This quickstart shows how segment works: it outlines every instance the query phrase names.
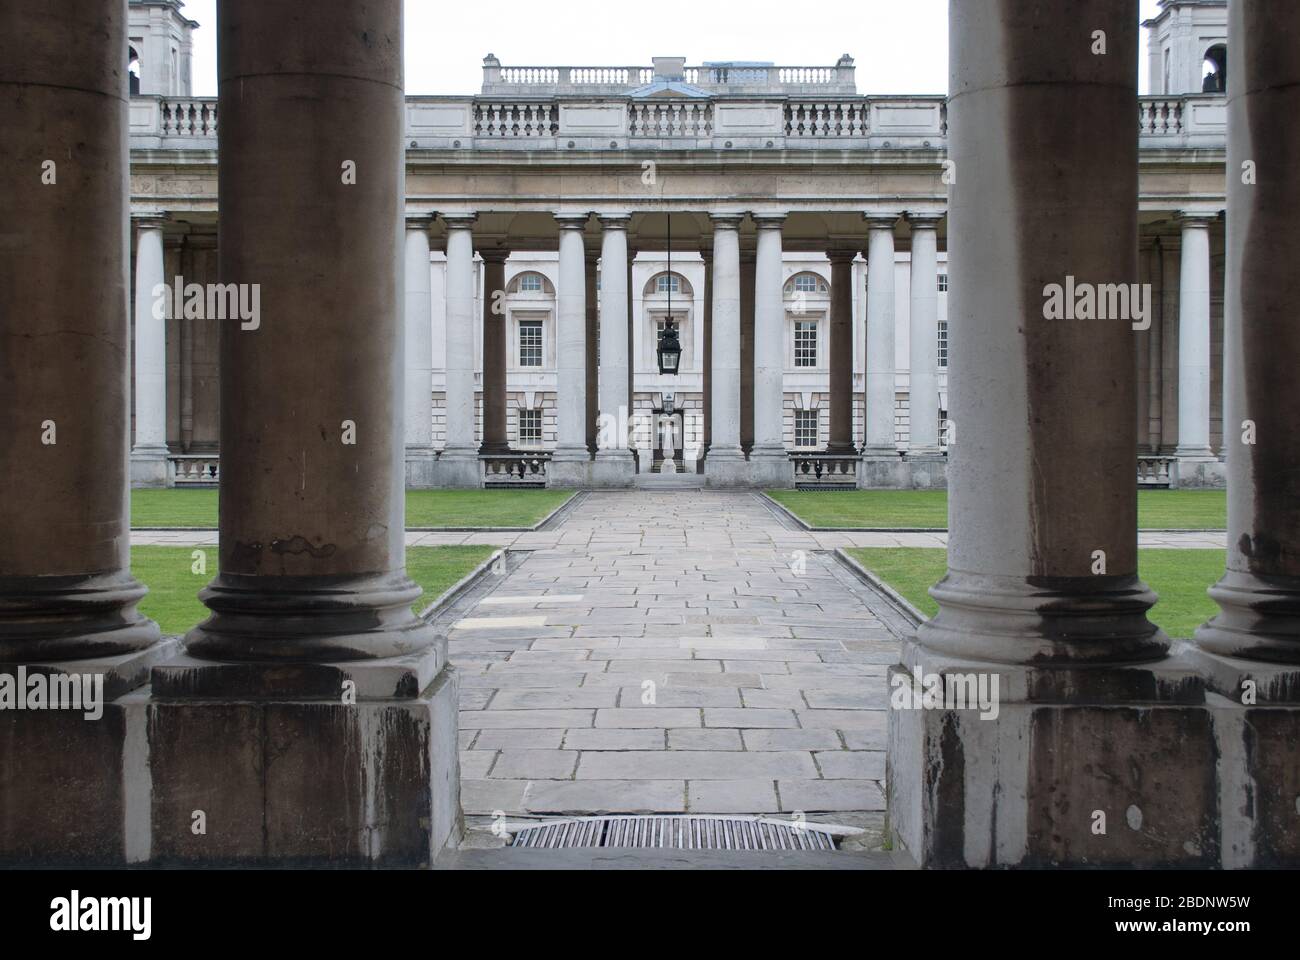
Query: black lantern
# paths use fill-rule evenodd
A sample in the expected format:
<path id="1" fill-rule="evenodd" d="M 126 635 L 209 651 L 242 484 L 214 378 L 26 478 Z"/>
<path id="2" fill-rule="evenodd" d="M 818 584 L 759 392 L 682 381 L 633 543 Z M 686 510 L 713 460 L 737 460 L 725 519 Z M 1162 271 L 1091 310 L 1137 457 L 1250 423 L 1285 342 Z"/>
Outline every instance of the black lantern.
<path id="1" fill-rule="evenodd" d="M 661 375 L 674 375 L 678 374 L 682 348 L 679 340 L 675 322 L 670 318 L 666 320 L 664 329 L 660 337 L 657 353 L 659 371 Z"/>

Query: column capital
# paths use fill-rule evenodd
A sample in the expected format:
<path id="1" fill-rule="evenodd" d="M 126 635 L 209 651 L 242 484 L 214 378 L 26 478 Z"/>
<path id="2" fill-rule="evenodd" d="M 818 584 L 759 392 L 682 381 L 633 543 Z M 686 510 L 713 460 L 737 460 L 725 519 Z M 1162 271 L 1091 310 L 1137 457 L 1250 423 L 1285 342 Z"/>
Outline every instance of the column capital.
<path id="1" fill-rule="evenodd" d="M 943 212 L 909 212 L 904 215 L 913 230 L 935 230 L 947 214 Z"/>
<path id="2" fill-rule="evenodd" d="M 1185 210 L 1177 212 L 1175 219 L 1182 229 L 1207 229 L 1210 225 L 1218 220 L 1219 216 L 1217 211 L 1203 211 Z"/>
<path id="3" fill-rule="evenodd" d="M 757 213 L 751 215 L 756 227 L 760 230 L 779 230 L 783 225 L 787 218 L 787 214 L 765 213 Z"/>
<path id="4" fill-rule="evenodd" d="M 579 231 L 584 231 L 590 218 L 590 213 L 557 213 L 552 215 L 562 231 L 568 230 Z"/>
<path id="5" fill-rule="evenodd" d="M 893 232 L 900 217 L 900 213 L 894 212 L 881 213 L 877 212 L 865 212 L 862 217 L 867 223 L 869 230 L 888 230 Z"/>
<path id="6" fill-rule="evenodd" d="M 511 254 L 510 249 L 501 247 L 489 247 L 485 248 L 481 248 L 476 251 L 483 262 L 495 264 L 500 263 L 505 263 Z"/>
<path id="7" fill-rule="evenodd" d="M 601 226 L 605 230 L 620 230 L 624 231 L 628 230 L 632 216 L 630 213 L 597 213 L 597 218 Z"/>
<path id="8" fill-rule="evenodd" d="M 829 261 L 833 264 L 851 264 L 856 258 L 859 252 L 856 248 L 835 246 L 828 250 L 826 254 Z"/>
<path id="9" fill-rule="evenodd" d="M 456 213 L 447 213 L 439 214 L 448 230 L 470 230 L 477 221 L 477 214 L 466 212 L 460 212 Z"/>
<path id="10" fill-rule="evenodd" d="M 740 225 L 744 218 L 744 214 L 736 213 L 709 213 L 709 217 L 712 224 L 716 230 L 723 230 L 734 231 L 738 230 Z"/>
<path id="11" fill-rule="evenodd" d="M 407 213 L 404 217 L 406 229 L 409 231 L 426 231 L 430 229 L 438 216 L 434 213 Z"/>
<path id="12" fill-rule="evenodd" d="M 132 224 L 138 230 L 163 229 L 171 222 L 169 216 L 165 213 L 153 213 L 142 215 L 132 215 Z"/>

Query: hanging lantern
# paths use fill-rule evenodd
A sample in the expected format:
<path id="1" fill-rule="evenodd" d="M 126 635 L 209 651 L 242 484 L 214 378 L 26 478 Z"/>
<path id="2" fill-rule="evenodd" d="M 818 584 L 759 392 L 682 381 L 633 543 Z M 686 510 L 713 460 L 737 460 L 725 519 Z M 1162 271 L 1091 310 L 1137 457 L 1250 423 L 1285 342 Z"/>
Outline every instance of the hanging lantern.
<path id="1" fill-rule="evenodd" d="M 669 317 L 660 338 L 657 352 L 658 358 L 658 367 L 661 375 L 674 375 L 678 374 L 682 348 L 679 340 L 675 322 Z"/>

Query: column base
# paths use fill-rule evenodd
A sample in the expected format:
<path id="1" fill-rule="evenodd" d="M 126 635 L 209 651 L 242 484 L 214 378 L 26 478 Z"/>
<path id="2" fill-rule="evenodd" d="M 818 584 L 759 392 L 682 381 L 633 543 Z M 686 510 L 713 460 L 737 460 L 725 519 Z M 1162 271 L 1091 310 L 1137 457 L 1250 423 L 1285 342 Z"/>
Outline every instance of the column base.
<path id="1" fill-rule="evenodd" d="M 948 460 L 940 451 L 927 451 L 908 452 L 905 462 L 909 473 L 908 480 L 910 489 L 919 490 L 947 490 L 947 472 Z"/>
<path id="2" fill-rule="evenodd" d="M 725 448 L 715 445 L 709 449 L 704 462 L 705 483 L 707 487 L 727 489 L 742 488 L 751 486 L 750 479 L 749 464 L 740 448 Z"/>
<path id="3" fill-rule="evenodd" d="M 1044 677 L 1052 668 L 996 665 L 937 658 L 915 644 L 907 644 L 903 663 L 889 672 L 888 794 L 890 827 L 897 846 L 922 866 L 936 868 L 1049 867 L 1215 867 L 1223 861 L 1223 843 L 1237 808 L 1223 805 L 1221 764 L 1241 759 L 1222 756 L 1216 742 L 1216 718 L 1190 665 L 1177 657 L 1142 666 L 1075 668 L 1072 678 L 1057 682 Z M 1080 689 L 1073 681 L 1090 676 Z"/>
<path id="4" fill-rule="evenodd" d="M 17 693 L 30 698 L 32 677 L 45 677 L 51 688 L 80 676 L 83 700 L 60 698 L 64 705 L 82 709 L 0 709 L 0 857 L 0 865 L 27 867 L 112 867 L 148 860 L 149 776 L 144 712 L 134 691 L 148 682 L 150 667 L 179 651 L 179 641 L 172 639 L 129 654 L 101 659 L 55 662 L 0 663 L 0 676 L 17 684 Z M 92 694 L 103 712 L 89 709 L 84 694 Z"/>
<path id="5" fill-rule="evenodd" d="M 760 489 L 793 489 L 795 482 L 794 469 L 788 454 L 782 446 L 762 446 L 754 448 L 749 458 L 750 485 Z"/>
<path id="6" fill-rule="evenodd" d="M 1227 488 L 1226 464 L 1213 455 L 1210 450 L 1187 453 L 1179 451 L 1175 453 L 1177 460 L 1171 467 L 1170 489 L 1214 489 Z"/>
<path id="7" fill-rule="evenodd" d="M 1296 578 L 1263 576 L 1229 569 L 1208 592 L 1220 609 L 1219 613 L 1195 632 L 1196 647 L 1205 656 L 1216 691 L 1232 699 L 1240 699 L 1245 681 L 1253 678 L 1258 702 L 1300 702 L 1300 583 Z"/>
<path id="8" fill-rule="evenodd" d="M 149 592 L 126 570 L 111 573 L 77 576 L 23 577 L 0 577 L 0 662 L 26 663 L 123 656 L 152 648 L 161 639 L 158 624 L 140 614 L 137 605 Z"/>
<path id="9" fill-rule="evenodd" d="M 630 450 L 609 450 L 597 452 L 595 460 L 590 464 L 590 482 L 593 487 L 620 489 L 634 487 L 636 474 L 636 462 Z"/>
<path id="10" fill-rule="evenodd" d="M 438 452 L 431 447 L 421 446 L 407 446 L 405 453 L 405 484 L 407 489 L 436 489 Z"/>
<path id="11" fill-rule="evenodd" d="M 154 669 L 153 692 L 147 703 L 152 794 L 152 856 L 157 865 L 428 867 L 461 830 L 457 741 L 457 675 L 434 650 L 420 656 L 364 663 L 276 665 L 206 663 L 186 657 Z M 205 830 L 195 830 L 199 810 Z"/>
<path id="12" fill-rule="evenodd" d="M 169 475 L 169 452 L 165 446 L 159 447 L 136 447 L 132 449 L 130 457 L 130 479 L 133 488 L 157 488 L 169 486 L 171 481 Z"/>
<path id="13" fill-rule="evenodd" d="M 431 481 L 433 489 L 481 489 L 484 484 L 483 468 L 476 452 L 472 450 L 458 451 L 448 451 L 444 450 L 438 457 L 431 474 Z"/>

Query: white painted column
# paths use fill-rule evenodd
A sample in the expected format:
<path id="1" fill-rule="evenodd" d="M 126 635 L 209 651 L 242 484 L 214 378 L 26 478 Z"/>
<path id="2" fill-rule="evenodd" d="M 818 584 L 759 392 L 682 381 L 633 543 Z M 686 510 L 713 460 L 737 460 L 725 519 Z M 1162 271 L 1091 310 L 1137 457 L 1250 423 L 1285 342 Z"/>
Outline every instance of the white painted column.
<path id="1" fill-rule="evenodd" d="M 598 379 L 599 410 L 597 459 L 632 461 L 625 426 L 632 414 L 629 390 L 629 362 L 630 358 L 628 281 L 629 269 L 627 229 L 631 216 L 621 214 L 600 216 L 603 232 L 601 253 L 600 318 L 599 336 L 600 340 Z"/>
<path id="2" fill-rule="evenodd" d="M 446 251 L 447 256 L 446 297 L 446 437 L 439 464 L 477 463 L 474 424 L 475 402 L 475 303 L 476 281 L 472 227 L 476 219 L 474 215 L 443 216 L 447 228 Z M 449 483 L 459 478 L 447 477 Z"/>
<path id="3" fill-rule="evenodd" d="M 166 316 L 170 313 L 171 293 L 166 287 L 163 247 L 163 219 L 137 219 L 137 253 L 135 277 L 135 434 L 131 457 L 132 483 L 137 486 L 164 486 L 167 481 L 166 410 Z"/>
<path id="4" fill-rule="evenodd" d="M 750 458 L 752 463 L 763 460 L 777 461 L 762 467 L 755 463 L 754 470 L 764 474 L 753 478 L 757 483 L 778 483 L 791 474 L 783 440 L 785 338 L 785 312 L 783 286 L 782 231 L 785 215 L 756 214 L 753 218 L 758 230 L 755 270 L 754 397 L 754 445 Z"/>
<path id="5" fill-rule="evenodd" d="M 738 215 L 712 215 L 714 231 L 712 310 L 711 445 L 706 462 L 706 474 L 712 482 L 727 483 L 742 479 L 736 463 L 745 459 L 740 446 L 740 356 L 741 351 L 740 292 L 740 251 L 738 230 L 742 217 Z"/>
<path id="6" fill-rule="evenodd" d="M 908 214 L 912 234 L 910 285 L 910 302 L 909 457 L 939 457 L 937 341 L 938 325 L 937 282 L 937 226 L 941 217 L 933 214 Z"/>
<path id="7" fill-rule="evenodd" d="M 554 461 L 585 463 L 591 460 L 586 441 L 586 359 L 585 350 L 586 328 L 586 258 L 583 232 L 589 216 L 562 214 L 555 217 L 559 225 L 559 280 L 557 294 L 556 340 L 557 346 L 557 444 Z"/>
<path id="8" fill-rule="evenodd" d="M 894 232 L 897 214 L 880 216 L 867 215 L 869 234 L 867 277 L 866 366 L 865 456 L 897 459 L 895 432 L 896 362 L 895 355 L 895 245 Z"/>
<path id="9" fill-rule="evenodd" d="M 406 481 L 408 486 L 419 487 L 429 486 L 433 459 L 432 392 L 432 309 L 429 229 L 433 218 L 428 215 L 406 217 L 405 260 L 404 268 L 405 286 L 405 379 L 404 434 L 406 450 Z"/>
<path id="10" fill-rule="evenodd" d="M 1179 217 L 1182 227 L 1179 318 L 1178 443 L 1176 454 L 1180 459 L 1200 460 L 1215 459 L 1210 443 L 1210 255 L 1209 226 L 1213 218 L 1207 215 L 1185 213 Z"/>

